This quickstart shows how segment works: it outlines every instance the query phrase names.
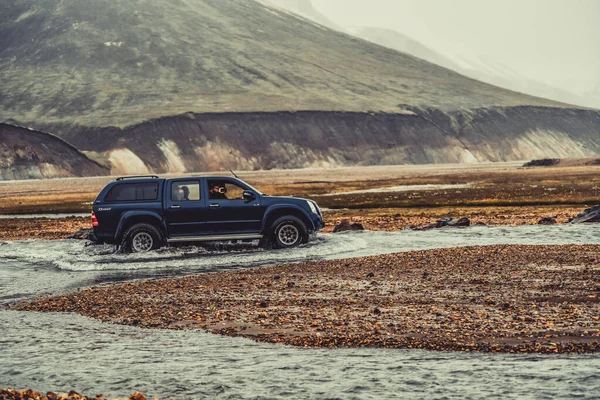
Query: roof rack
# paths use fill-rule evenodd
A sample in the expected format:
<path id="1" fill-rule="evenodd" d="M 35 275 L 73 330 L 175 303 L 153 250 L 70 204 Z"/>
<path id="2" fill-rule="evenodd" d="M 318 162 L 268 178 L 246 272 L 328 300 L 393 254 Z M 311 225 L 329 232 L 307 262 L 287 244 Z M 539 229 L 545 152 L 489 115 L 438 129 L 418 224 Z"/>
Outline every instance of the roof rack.
<path id="1" fill-rule="evenodd" d="M 141 175 L 139 176 L 133 176 L 119 177 L 115 179 L 118 181 L 119 181 L 127 179 L 147 178 L 159 179 L 159 176 L 153 175 Z"/>

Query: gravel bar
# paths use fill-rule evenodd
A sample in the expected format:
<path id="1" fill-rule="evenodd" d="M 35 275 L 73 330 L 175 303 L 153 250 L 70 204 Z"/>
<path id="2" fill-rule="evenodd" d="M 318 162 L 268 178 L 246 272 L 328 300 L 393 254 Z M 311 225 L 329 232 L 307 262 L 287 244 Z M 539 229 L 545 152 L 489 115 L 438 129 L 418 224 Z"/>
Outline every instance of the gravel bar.
<path id="1" fill-rule="evenodd" d="M 309 347 L 374 347 L 464 351 L 546 353 L 587 353 L 600 351 L 600 245 L 531 246 L 519 245 L 498 245 L 407 252 L 351 259 L 311 262 L 189 276 L 180 278 L 142 281 L 94 287 L 71 293 L 12 304 L 11 309 L 48 312 L 72 312 L 109 322 L 148 328 L 199 329 L 218 334 L 243 337 L 258 341 Z"/>

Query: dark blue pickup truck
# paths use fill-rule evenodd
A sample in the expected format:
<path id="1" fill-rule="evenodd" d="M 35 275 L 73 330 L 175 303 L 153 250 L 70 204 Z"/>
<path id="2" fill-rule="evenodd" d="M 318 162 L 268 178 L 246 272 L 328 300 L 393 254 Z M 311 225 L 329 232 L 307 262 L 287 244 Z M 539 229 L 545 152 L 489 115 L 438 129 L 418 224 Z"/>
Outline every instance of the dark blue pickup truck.
<path id="1" fill-rule="evenodd" d="M 92 222 L 94 233 L 89 237 L 97 242 L 121 245 L 125 251 L 142 252 L 152 250 L 173 242 L 222 241 L 237 240 L 247 241 L 260 239 L 263 244 L 269 243 L 280 248 L 294 247 L 309 240 L 310 235 L 323 227 L 322 214 L 315 202 L 301 198 L 267 196 L 238 178 L 217 176 L 164 179 L 157 176 L 118 178 L 107 185 L 99 194 L 94 202 L 92 210 Z"/>

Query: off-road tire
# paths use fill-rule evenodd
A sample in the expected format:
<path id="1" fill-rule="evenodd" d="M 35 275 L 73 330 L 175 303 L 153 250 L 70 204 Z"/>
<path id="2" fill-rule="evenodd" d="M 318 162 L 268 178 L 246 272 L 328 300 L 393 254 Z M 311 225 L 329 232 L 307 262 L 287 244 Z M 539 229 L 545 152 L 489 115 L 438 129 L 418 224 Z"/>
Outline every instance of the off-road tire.
<path id="1" fill-rule="evenodd" d="M 299 245 L 308 241 L 308 232 L 305 224 L 299 219 L 293 216 L 283 216 L 274 221 L 275 222 L 271 225 L 270 240 L 274 248 L 291 248 L 299 246 Z"/>
<path id="2" fill-rule="evenodd" d="M 128 253 L 145 252 L 157 249 L 162 246 L 164 240 L 161 233 L 155 226 L 149 224 L 139 223 L 141 224 L 136 224 L 127 229 L 123 237 L 121 245 L 122 251 Z"/>

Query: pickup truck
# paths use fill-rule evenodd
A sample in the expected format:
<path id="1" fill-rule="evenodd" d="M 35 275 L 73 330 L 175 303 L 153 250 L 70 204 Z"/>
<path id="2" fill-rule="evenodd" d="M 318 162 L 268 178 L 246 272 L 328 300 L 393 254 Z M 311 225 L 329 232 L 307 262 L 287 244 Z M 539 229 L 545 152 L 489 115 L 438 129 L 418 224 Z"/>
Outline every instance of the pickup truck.
<path id="1" fill-rule="evenodd" d="M 156 249 L 168 243 L 235 240 L 248 241 L 259 239 L 262 245 L 269 244 L 278 248 L 291 248 L 307 242 L 312 234 L 323 228 L 322 214 L 315 201 L 294 197 L 278 197 L 265 195 L 240 179 L 220 176 L 186 177 L 167 179 L 156 176 L 122 177 L 110 182 L 101 191 L 93 203 L 91 216 L 93 229 L 90 239 L 97 242 L 120 245 L 125 252 L 144 252 Z"/>

